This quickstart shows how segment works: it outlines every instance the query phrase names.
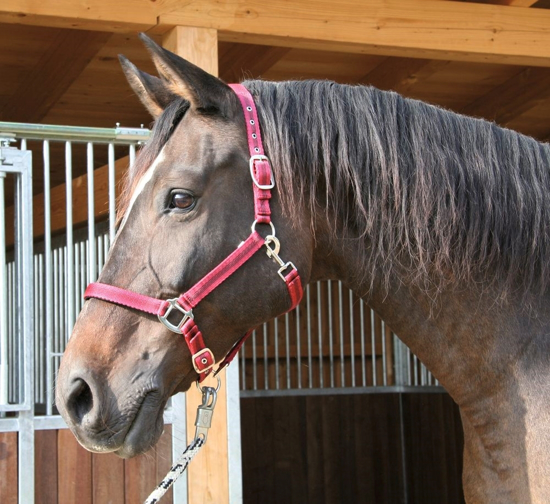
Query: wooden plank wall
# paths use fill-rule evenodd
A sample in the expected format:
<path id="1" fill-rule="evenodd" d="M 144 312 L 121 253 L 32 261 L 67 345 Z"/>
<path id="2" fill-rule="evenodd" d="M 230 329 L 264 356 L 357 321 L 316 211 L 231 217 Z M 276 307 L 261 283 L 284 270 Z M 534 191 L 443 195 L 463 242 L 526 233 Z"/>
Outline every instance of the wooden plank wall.
<path id="1" fill-rule="evenodd" d="M 3 504 L 17 504 L 17 471 L 17 433 L 11 432 L 0 433 L 0 502 Z"/>
<path id="2" fill-rule="evenodd" d="M 377 504 L 414 503 L 462 504 L 461 476 L 463 439 L 458 409 L 447 394 L 385 394 L 298 396 L 241 399 L 241 406 L 244 503 L 328 504 L 348 502 Z"/>
<path id="3" fill-rule="evenodd" d="M 144 501 L 169 470 L 171 465 L 171 426 L 167 425 L 165 431 L 156 447 L 147 453 L 129 460 L 124 460 L 112 454 L 92 454 L 80 446 L 68 429 L 36 431 L 35 436 L 35 504 L 136 504 Z M 0 433 L 0 504 L 17 504 L 17 432 Z M 172 489 L 164 497 L 163 502 L 169 504 L 173 502 Z"/>

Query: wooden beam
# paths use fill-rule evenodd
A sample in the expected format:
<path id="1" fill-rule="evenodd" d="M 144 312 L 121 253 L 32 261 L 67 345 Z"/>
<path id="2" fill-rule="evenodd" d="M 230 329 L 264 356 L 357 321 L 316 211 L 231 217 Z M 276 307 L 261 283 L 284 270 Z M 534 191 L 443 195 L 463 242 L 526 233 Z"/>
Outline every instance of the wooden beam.
<path id="1" fill-rule="evenodd" d="M 482 3 L 496 5 L 512 6 L 516 7 L 527 8 L 534 6 L 537 2 L 537 0 L 483 0 L 479 3 Z M 463 0 L 463 1 L 476 3 L 475 2 L 479 0 Z"/>
<path id="2" fill-rule="evenodd" d="M 213 29 L 209 29 L 177 26 L 172 29 L 163 35 L 162 44 L 165 48 L 179 55 L 184 57 L 212 75 L 218 75 L 218 44 L 217 31 Z"/>
<path id="3" fill-rule="evenodd" d="M 187 475 L 188 487 L 188 502 L 192 504 L 211 502 L 222 504 L 230 504 L 229 480 L 228 441 L 228 423 L 235 420 L 228 417 L 228 387 L 225 370 L 220 374 L 221 384 L 217 401 L 213 424 L 208 435 L 208 441 L 188 469 Z M 181 27 L 177 26 L 163 36 L 164 47 L 196 64 L 214 75 L 218 75 L 218 40 L 216 30 Z M 188 442 L 192 441 L 195 430 L 194 422 L 196 409 L 201 402 L 202 396 L 193 386 L 186 394 L 186 403 Z"/>
<path id="4" fill-rule="evenodd" d="M 220 57 L 220 76 L 227 82 L 239 82 L 247 78 L 259 78 L 271 68 L 291 50 L 290 48 L 245 44 L 233 44 L 233 46 Z"/>
<path id="5" fill-rule="evenodd" d="M 534 6 L 537 2 L 537 0 L 502 0 L 506 3 L 504 5 L 527 8 Z"/>
<path id="6" fill-rule="evenodd" d="M 88 30 L 93 30 L 113 32 L 132 32 L 148 30 L 156 24 L 159 7 L 157 2 L 138 0 L 93 0 L 85 1 L 63 0 L 45 0 L 33 1 L 11 0 L 1 0 L 0 5 L 0 22 Z M 166 1 L 160 0 L 158 4 L 162 4 L 166 8 L 168 4 L 173 4 L 173 0 Z"/>
<path id="7" fill-rule="evenodd" d="M 297 1 L 289 8 L 288 0 L 249 0 L 245 2 L 234 0 L 219 2 L 213 0 L 186 3 L 170 14 L 160 13 L 159 27 L 165 29 L 174 25 L 200 26 L 220 30 L 220 40 L 258 44 L 421 58 L 538 66 L 550 66 L 550 12 L 542 9 L 526 9 L 473 3 L 399 0 L 344 0 L 337 2 L 323 0 Z"/>
<path id="8" fill-rule="evenodd" d="M 106 165 L 94 171 L 94 206 L 97 220 L 108 217 L 108 199 L 109 195 L 108 178 L 108 166 Z M 51 206 L 51 227 L 52 235 L 66 229 L 66 185 L 62 184 L 52 188 L 50 192 Z M 73 202 L 81 202 L 73 205 L 72 217 L 74 227 L 84 224 L 88 221 L 87 204 L 83 203 L 87 201 L 87 174 L 76 178 L 72 182 Z M 34 237 L 38 238 L 44 235 L 45 226 L 44 199 L 44 194 L 39 194 L 33 197 L 33 229 Z M 14 217 L 14 206 L 6 208 L 6 243 L 8 247 L 14 244 L 14 231 L 13 227 Z M 115 161 L 115 182 L 117 186 L 126 172 L 130 159 L 126 156 Z"/>
<path id="9" fill-rule="evenodd" d="M 69 0 L 43 0 L 39 1 L 3 0 L 0 4 L 0 21 L 116 32 L 152 30 L 162 34 L 175 26 L 189 26 L 219 30 L 219 40 L 255 44 L 374 54 L 393 56 L 539 66 L 550 66 L 550 11 L 543 9 L 444 1 L 392 0 L 297 0 L 291 4 L 286 0 L 225 0 L 202 0 L 198 1 L 166 0 L 151 1 L 135 0 L 91 0 L 84 2 Z"/>
<path id="10" fill-rule="evenodd" d="M 20 85 L 0 112 L 0 121 L 39 123 L 62 96 L 113 34 L 105 32 L 73 30 L 58 30 L 46 49 L 44 54 L 30 71 L 20 79 Z"/>
<path id="11" fill-rule="evenodd" d="M 517 75 L 492 90 L 487 94 L 477 99 L 460 111 L 465 114 L 484 118 L 489 120 L 493 120 L 499 124 L 505 126 L 515 118 L 544 101 L 550 98 L 550 68 L 526 68 Z"/>

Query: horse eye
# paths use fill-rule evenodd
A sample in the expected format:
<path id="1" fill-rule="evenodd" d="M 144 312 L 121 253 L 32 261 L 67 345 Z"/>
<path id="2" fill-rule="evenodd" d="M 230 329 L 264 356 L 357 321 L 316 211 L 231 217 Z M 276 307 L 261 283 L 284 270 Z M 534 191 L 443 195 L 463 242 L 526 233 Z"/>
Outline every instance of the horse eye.
<path id="1" fill-rule="evenodd" d="M 171 196 L 170 208 L 175 208 L 184 210 L 188 210 L 192 209 L 195 203 L 195 199 L 194 196 L 186 192 L 174 192 Z"/>

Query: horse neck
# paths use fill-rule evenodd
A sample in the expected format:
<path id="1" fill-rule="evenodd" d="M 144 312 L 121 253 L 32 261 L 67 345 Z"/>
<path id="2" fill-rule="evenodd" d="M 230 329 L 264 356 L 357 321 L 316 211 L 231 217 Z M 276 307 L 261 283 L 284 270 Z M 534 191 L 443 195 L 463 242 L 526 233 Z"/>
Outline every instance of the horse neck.
<path id="1" fill-rule="evenodd" d="M 550 352 L 550 295 L 534 299 L 531 310 L 521 306 L 522 298 L 498 302 L 498 291 L 489 291 L 481 294 L 474 288 L 456 286 L 440 293 L 435 299 L 426 292 L 396 277 L 387 284 L 381 276 L 360 281 L 356 273 L 361 261 L 349 250 L 339 250 L 334 246 L 325 257 L 325 263 L 315 271 L 344 282 L 365 300 L 426 365 L 459 405 L 465 433 L 465 459 L 464 474 L 465 492 L 470 502 L 550 502 L 550 482 L 546 476 L 550 470 L 550 437 L 547 433 L 547 398 L 550 394 L 550 367 L 548 363 Z"/>
<path id="2" fill-rule="evenodd" d="M 452 285 L 435 295 L 422 289 L 395 274 L 387 281 L 384 275 L 375 271 L 366 275 L 358 274 L 364 266 L 363 258 L 358 256 L 352 242 L 341 239 L 322 239 L 325 234 L 317 229 L 317 244 L 314 254 L 314 265 L 312 271 L 312 279 L 334 279 L 341 280 L 374 309 L 422 361 L 445 387 L 459 404 L 470 402 L 482 393 L 482 384 L 477 383 L 475 390 L 470 389 L 471 377 L 476 375 L 480 367 L 485 368 L 487 388 L 496 381 L 503 384 L 509 376 L 509 368 L 505 367 L 518 359 L 529 345 L 543 345 L 548 338 L 544 335 L 550 333 L 550 296 L 534 297 L 527 308 L 523 297 L 511 295 L 506 301 L 501 301 L 501 292 L 496 288 L 482 293 L 473 285 Z"/>

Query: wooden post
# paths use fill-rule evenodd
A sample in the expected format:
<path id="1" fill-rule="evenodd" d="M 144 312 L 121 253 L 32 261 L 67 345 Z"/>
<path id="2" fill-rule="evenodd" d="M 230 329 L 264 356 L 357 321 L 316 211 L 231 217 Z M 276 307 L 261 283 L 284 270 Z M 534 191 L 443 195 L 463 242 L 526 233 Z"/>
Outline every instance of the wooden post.
<path id="1" fill-rule="evenodd" d="M 242 502 L 242 491 L 238 368 L 236 360 L 228 370 L 220 373 L 221 385 L 207 442 L 198 455 L 189 466 L 187 476 L 188 500 L 190 504 L 208 503 L 227 504 L 234 504 Z M 218 75 L 218 37 L 217 30 L 213 29 L 176 26 L 164 35 L 162 43 L 164 47 L 190 61 L 213 75 Z M 194 425 L 196 409 L 201 400 L 201 394 L 193 387 L 186 395 L 187 435 L 188 442 L 192 439 L 195 429 Z M 207 384 L 214 384 L 212 380 L 207 380 Z"/>

